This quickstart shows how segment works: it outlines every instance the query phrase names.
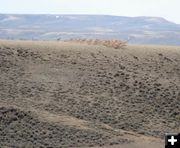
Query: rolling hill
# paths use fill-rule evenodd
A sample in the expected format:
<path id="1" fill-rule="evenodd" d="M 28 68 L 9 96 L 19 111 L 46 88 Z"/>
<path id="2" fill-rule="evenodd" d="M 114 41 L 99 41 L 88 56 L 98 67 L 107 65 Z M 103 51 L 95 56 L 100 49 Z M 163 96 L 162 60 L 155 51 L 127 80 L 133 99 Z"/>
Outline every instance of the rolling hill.
<path id="1" fill-rule="evenodd" d="M 4 14 L 0 14 L 0 39 L 12 39 L 35 40 L 55 40 L 59 39 L 64 40 L 74 38 L 88 38 L 111 39 L 118 39 L 129 40 L 130 43 L 156 44 L 173 45 L 180 45 L 180 25 L 166 20 L 162 18 L 154 17 L 129 17 L 117 16 L 95 15 L 26 15 Z"/>

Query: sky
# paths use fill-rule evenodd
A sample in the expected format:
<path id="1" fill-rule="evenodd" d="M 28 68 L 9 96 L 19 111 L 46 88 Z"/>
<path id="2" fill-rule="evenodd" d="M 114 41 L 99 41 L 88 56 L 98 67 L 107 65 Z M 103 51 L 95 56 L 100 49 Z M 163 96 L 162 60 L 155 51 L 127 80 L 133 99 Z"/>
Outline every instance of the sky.
<path id="1" fill-rule="evenodd" d="M 180 24 L 180 0 L 0 0 L 0 13 L 17 14 L 93 14 L 106 15 L 127 16 L 149 16 L 162 17 L 170 21 Z"/>

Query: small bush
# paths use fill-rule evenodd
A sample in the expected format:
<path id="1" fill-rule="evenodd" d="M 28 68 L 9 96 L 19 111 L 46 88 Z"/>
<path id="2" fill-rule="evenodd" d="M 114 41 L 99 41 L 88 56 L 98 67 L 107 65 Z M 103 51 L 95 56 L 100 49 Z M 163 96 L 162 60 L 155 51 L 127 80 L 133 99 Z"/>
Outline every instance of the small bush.
<path id="1" fill-rule="evenodd" d="M 127 45 L 127 41 L 117 40 L 107 40 L 93 39 L 73 39 L 69 40 L 66 41 L 70 42 L 83 43 L 85 43 L 91 45 L 102 45 L 108 47 L 112 47 L 116 49 L 119 49 L 125 47 Z"/>

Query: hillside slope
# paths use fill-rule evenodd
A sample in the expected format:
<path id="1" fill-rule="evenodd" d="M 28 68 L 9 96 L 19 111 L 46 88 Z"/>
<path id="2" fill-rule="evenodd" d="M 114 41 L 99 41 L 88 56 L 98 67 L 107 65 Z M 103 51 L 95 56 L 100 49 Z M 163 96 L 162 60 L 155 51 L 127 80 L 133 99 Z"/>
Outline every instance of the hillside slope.
<path id="1" fill-rule="evenodd" d="M 162 140 L 165 132 L 175 132 L 180 131 L 180 51 L 180 47 L 160 46 L 130 45 L 121 49 L 117 49 L 96 45 L 90 45 L 74 43 L 54 42 L 36 42 L 8 41 L 2 40 L 0 43 L 0 145 L 12 147 L 13 146 L 35 146 L 72 147 L 105 146 L 118 144 L 123 145 L 131 145 L 133 148 L 133 143 L 137 142 L 137 137 L 144 139 L 157 137 L 162 146 L 161 138 Z"/>

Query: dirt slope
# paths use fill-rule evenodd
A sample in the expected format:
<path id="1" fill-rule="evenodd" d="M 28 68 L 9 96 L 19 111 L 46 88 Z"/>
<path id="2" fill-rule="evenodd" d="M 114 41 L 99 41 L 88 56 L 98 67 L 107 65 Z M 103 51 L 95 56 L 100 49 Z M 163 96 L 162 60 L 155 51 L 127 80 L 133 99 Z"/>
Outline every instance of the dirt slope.
<path id="1" fill-rule="evenodd" d="M 114 147 L 124 146 L 124 148 L 138 147 L 140 142 L 144 141 L 144 148 L 150 143 L 158 143 L 161 147 L 163 144 L 162 140 L 165 132 L 176 132 L 180 130 L 180 47 L 156 46 L 129 45 L 121 49 L 110 48 L 99 45 L 89 45 L 76 43 L 15 41 L 0 41 L 0 145 L 10 147 L 32 146 L 72 147 L 107 146 L 113 145 Z M 151 141 L 152 137 L 157 137 L 157 139 Z"/>

